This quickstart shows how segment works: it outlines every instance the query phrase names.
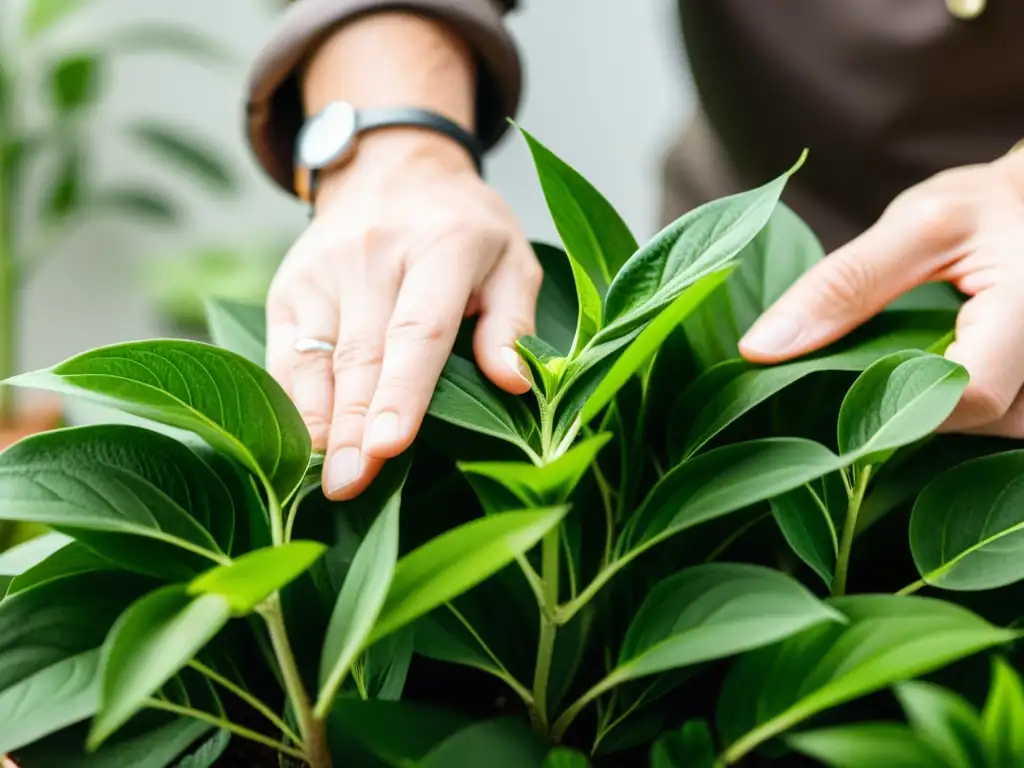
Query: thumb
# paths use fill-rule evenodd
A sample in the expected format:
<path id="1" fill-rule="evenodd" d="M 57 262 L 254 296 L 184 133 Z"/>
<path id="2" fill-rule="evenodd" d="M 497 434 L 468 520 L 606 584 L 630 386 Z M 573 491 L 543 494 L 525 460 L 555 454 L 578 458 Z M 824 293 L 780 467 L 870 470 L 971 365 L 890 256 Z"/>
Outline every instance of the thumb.
<path id="1" fill-rule="evenodd" d="M 899 226 L 899 221 L 883 219 L 860 236 L 833 252 L 798 279 L 752 326 L 738 344 L 741 354 L 751 362 L 768 364 L 778 362 L 812 352 L 843 336 L 878 313 L 899 296 L 927 280 L 931 269 L 926 254 L 908 228 Z"/>

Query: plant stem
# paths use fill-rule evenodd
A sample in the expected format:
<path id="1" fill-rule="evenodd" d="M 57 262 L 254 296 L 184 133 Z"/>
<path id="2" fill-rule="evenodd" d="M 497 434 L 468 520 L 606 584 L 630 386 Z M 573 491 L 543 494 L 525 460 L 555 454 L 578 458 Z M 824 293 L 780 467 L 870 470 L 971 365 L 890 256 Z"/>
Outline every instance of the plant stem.
<path id="1" fill-rule="evenodd" d="M 556 526 L 543 537 L 542 544 L 542 579 L 544 601 L 540 613 L 540 629 L 533 687 L 533 699 L 536 708 L 539 728 L 546 730 L 548 723 L 547 703 L 549 678 L 557 631 L 555 616 L 559 597 L 559 571 L 560 527 Z"/>
<path id="2" fill-rule="evenodd" d="M 601 495 L 604 508 L 606 529 L 604 554 L 602 560 L 602 567 L 607 566 L 611 560 L 616 520 L 616 511 L 612 503 L 610 485 L 607 480 L 596 459 L 591 466 Z"/>
<path id="3" fill-rule="evenodd" d="M 846 589 L 850 558 L 857 525 L 857 520 L 867 487 L 871 471 L 870 465 L 863 467 L 857 474 L 856 481 L 849 494 L 847 512 L 840 542 L 832 591 L 832 597 L 845 595 Z"/>
<path id="4" fill-rule="evenodd" d="M 568 707 L 553 725 L 551 732 L 552 741 L 558 743 L 568 728 L 581 711 L 592 701 L 621 682 L 614 674 L 606 677 L 586 692 Z"/>
<path id="5" fill-rule="evenodd" d="M 268 511 L 270 520 L 271 536 L 273 546 L 281 546 L 286 542 L 285 538 L 283 524 L 283 516 L 280 501 L 278 500 L 274 491 L 270 486 L 269 482 L 264 481 L 264 485 L 266 489 L 268 497 Z"/>
<path id="6" fill-rule="evenodd" d="M 897 595 L 910 595 L 915 593 L 929 584 L 923 579 L 919 579 L 896 592 Z"/>
<path id="7" fill-rule="evenodd" d="M 281 743 L 270 738 L 220 717 L 205 712 L 158 699 L 146 699 L 146 706 L 153 709 L 157 709 L 182 716 L 206 722 L 246 739 L 264 745 L 281 753 L 300 760 L 306 760 L 307 756 L 303 751 Z"/>
<path id="8" fill-rule="evenodd" d="M 282 732 L 282 734 L 295 743 L 302 746 L 302 740 L 269 706 L 249 693 L 233 682 L 200 662 L 193 659 L 188 665 L 212 681 L 220 685 L 245 702 L 262 715 Z"/>
<path id="9" fill-rule="evenodd" d="M 261 606 L 259 611 L 266 622 L 270 635 L 273 648 L 280 667 L 287 695 L 294 709 L 303 741 L 306 747 L 305 757 L 313 768 L 332 768 L 332 760 L 327 748 L 325 731 L 323 722 L 314 717 L 310 700 L 301 678 L 287 634 L 281 609 L 279 593 L 274 592 Z"/>

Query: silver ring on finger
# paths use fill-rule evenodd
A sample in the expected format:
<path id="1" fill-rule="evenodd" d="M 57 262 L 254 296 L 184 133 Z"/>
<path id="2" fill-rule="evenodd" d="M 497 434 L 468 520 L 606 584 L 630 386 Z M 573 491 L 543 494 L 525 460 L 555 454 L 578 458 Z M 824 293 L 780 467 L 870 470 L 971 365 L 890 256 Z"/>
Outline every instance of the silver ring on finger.
<path id="1" fill-rule="evenodd" d="M 295 340 L 294 347 L 295 351 L 301 353 L 319 352 L 328 353 L 333 353 L 335 349 L 335 345 L 331 342 L 321 339 L 313 337 L 300 337 Z"/>

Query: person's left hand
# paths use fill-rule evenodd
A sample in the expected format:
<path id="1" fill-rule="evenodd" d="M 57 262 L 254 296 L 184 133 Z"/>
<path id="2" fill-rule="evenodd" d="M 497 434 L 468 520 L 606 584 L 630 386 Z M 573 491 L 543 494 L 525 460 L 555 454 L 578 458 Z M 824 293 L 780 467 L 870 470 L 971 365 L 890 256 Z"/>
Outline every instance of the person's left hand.
<path id="1" fill-rule="evenodd" d="M 928 282 L 947 281 L 969 297 L 958 313 L 954 341 L 946 351 L 946 357 L 966 367 L 971 383 L 942 431 L 974 432 L 1018 438 L 1024 436 L 1024 151 L 1016 151 L 996 161 L 942 172 L 898 196 L 872 227 L 813 267 L 764 313 L 740 342 L 741 355 L 755 363 L 774 363 L 812 352 L 848 333 L 910 289 Z"/>

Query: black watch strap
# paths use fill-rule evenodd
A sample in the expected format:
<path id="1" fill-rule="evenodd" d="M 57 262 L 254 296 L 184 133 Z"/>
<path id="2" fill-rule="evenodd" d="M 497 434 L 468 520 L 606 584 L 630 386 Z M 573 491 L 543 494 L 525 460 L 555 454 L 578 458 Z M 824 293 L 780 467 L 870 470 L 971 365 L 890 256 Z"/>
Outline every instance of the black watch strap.
<path id="1" fill-rule="evenodd" d="M 361 109 L 356 114 L 358 132 L 379 128 L 405 126 L 419 127 L 435 131 L 450 138 L 465 148 L 472 158 L 478 172 L 482 172 L 483 147 L 475 136 L 454 122 L 439 114 L 428 110 L 409 107 L 382 107 Z"/>

